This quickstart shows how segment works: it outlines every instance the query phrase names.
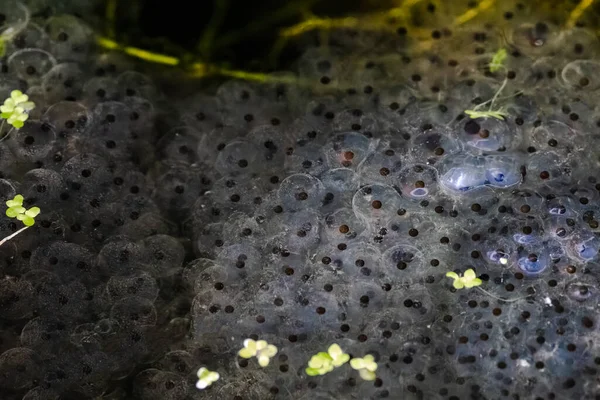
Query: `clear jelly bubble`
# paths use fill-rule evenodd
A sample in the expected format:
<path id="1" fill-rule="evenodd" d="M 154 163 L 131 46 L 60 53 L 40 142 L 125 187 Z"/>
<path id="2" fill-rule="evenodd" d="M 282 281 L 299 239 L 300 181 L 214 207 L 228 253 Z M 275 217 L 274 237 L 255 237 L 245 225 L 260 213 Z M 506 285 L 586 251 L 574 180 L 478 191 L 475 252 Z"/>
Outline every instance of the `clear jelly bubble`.
<path id="1" fill-rule="evenodd" d="M 282 207 L 286 210 L 314 209 L 319 207 L 324 200 L 325 190 L 323 183 L 319 179 L 307 174 L 294 174 L 284 179 L 281 183 L 278 191 L 279 197 Z"/>
<path id="2" fill-rule="evenodd" d="M 485 165 L 486 161 L 484 157 L 480 156 L 472 156 L 463 154 L 447 158 L 441 164 L 437 166 L 439 171 L 441 187 L 450 194 L 456 194 L 465 193 L 485 186 L 487 179 Z"/>
<path id="3" fill-rule="evenodd" d="M 499 156 L 501 155 L 489 155 L 485 157 L 485 162 L 486 184 L 492 187 L 501 188 L 508 188 L 519 184 L 522 180 L 522 175 L 520 169 L 520 164 L 518 158 L 513 155 Z"/>
<path id="4" fill-rule="evenodd" d="M 402 169 L 397 176 L 397 183 L 402 193 L 402 197 L 418 201 L 428 198 L 433 198 L 437 193 L 438 188 L 437 173 L 435 169 L 429 166 L 421 164 L 415 164 Z"/>
<path id="5" fill-rule="evenodd" d="M 375 184 L 363 187 L 356 191 L 352 201 L 352 208 L 356 216 L 366 224 L 372 226 L 386 225 L 389 220 L 391 220 L 403 204 L 402 199 L 396 189 L 388 185 Z"/>

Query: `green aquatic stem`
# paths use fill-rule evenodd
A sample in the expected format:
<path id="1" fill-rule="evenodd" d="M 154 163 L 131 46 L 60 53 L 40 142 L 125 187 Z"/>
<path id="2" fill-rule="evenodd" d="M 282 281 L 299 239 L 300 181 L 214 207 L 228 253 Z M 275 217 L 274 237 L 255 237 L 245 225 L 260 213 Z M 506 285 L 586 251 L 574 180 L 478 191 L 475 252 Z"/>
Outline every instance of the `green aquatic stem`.
<path id="1" fill-rule="evenodd" d="M 501 111 L 486 111 L 468 110 L 464 110 L 465 114 L 469 116 L 471 119 L 484 118 L 495 118 L 500 120 L 504 120 L 506 115 L 506 114 Z"/>
<path id="2" fill-rule="evenodd" d="M 19 230 L 1 240 L 0 241 L 0 246 L 1 246 L 6 242 L 12 239 L 30 227 L 31 226 L 24 226 Z"/>

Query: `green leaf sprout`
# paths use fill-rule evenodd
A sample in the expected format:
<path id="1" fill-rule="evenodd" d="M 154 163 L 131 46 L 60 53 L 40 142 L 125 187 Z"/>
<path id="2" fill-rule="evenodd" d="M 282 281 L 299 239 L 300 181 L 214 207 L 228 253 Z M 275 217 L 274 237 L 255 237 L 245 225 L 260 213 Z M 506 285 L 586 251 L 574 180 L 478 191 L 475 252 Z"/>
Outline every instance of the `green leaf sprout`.
<path id="1" fill-rule="evenodd" d="M 2 119 L 2 123 L 0 126 L 0 135 L 6 121 L 12 127 L 0 140 L 1 141 L 7 138 L 14 129 L 19 129 L 23 127 L 25 122 L 29 117 L 29 112 L 35 108 L 35 103 L 29 100 L 28 96 L 19 90 L 13 90 L 9 98 L 7 98 L 2 106 L 0 106 L 0 119 Z"/>
<path id="2" fill-rule="evenodd" d="M 3 105 L 0 108 L 0 117 L 7 120 L 8 124 L 18 129 L 24 126 L 24 122 L 29 118 L 28 112 L 35 108 L 35 103 L 29 100 L 28 96 L 19 90 L 13 90 L 10 97 L 5 100 Z"/>
<path id="3" fill-rule="evenodd" d="M 320 352 L 312 356 L 305 371 L 310 376 L 323 375 L 344 364 L 349 361 L 350 357 L 349 354 L 344 353 L 338 344 L 333 344 L 329 347 L 327 352 Z"/>
<path id="4" fill-rule="evenodd" d="M 456 273 L 452 271 L 447 272 L 445 276 L 453 279 L 453 286 L 455 289 L 470 288 L 482 285 L 482 280 L 476 277 L 475 271 L 473 269 L 469 269 L 464 272 L 462 278 Z"/>
<path id="5" fill-rule="evenodd" d="M 211 371 L 204 367 L 201 367 L 197 372 L 198 382 L 197 380 L 196 387 L 199 389 L 204 389 L 216 382 L 220 377 L 219 373 Z"/>
<path id="6" fill-rule="evenodd" d="M 22 222 L 25 226 L 19 230 L 3 239 L 0 242 L 0 246 L 35 224 L 35 217 L 40 214 L 41 211 L 39 207 L 31 207 L 30 209 L 26 209 L 23 205 L 24 197 L 18 193 L 13 199 L 6 201 L 7 209 L 5 213 L 9 218 L 15 218 Z"/>
<path id="7" fill-rule="evenodd" d="M 361 358 L 353 358 L 350 362 L 351 367 L 355 370 L 359 371 L 361 378 L 368 381 L 372 381 L 376 379 L 375 371 L 377 370 L 378 366 L 375 361 L 374 356 L 369 354 Z"/>
<path id="8" fill-rule="evenodd" d="M 271 344 L 269 344 L 264 340 L 260 340 L 256 341 L 252 339 L 246 339 L 244 342 L 244 348 L 239 351 L 238 355 L 243 358 L 248 359 L 253 357 L 257 357 L 259 365 L 262 367 L 268 366 L 270 362 L 270 358 L 274 357 L 278 351 L 277 347 Z"/>

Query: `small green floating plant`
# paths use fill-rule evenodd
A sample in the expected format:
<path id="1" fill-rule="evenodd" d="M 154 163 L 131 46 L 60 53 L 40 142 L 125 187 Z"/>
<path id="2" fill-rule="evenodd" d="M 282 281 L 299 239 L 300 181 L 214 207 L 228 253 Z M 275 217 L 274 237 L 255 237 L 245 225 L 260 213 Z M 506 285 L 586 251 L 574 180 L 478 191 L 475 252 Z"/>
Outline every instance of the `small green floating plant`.
<path id="1" fill-rule="evenodd" d="M 327 352 L 320 352 L 312 356 L 305 371 L 307 375 L 312 376 L 323 375 L 333 370 L 333 369 L 341 366 L 350 360 L 349 354 L 344 353 L 338 344 L 333 344 L 329 347 Z"/>
<path id="2" fill-rule="evenodd" d="M 362 379 L 368 381 L 372 381 L 376 379 L 376 375 L 375 371 L 377 370 L 378 366 L 373 355 L 368 354 L 361 358 L 353 358 L 350 362 L 350 364 L 353 369 L 358 371 Z"/>
<path id="3" fill-rule="evenodd" d="M 357 371 L 363 380 L 370 381 L 375 380 L 376 376 L 375 372 L 378 366 L 373 355 L 367 355 L 361 358 L 354 358 L 350 359 L 350 355 L 344 352 L 339 345 L 334 343 L 328 348 L 327 352 L 320 352 L 312 356 L 308 363 L 308 368 L 304 369 L 307 375 L 312 376 L 324 375 L 345 364 L 349 361 L 351 368 Z"/>
<path id="4" fill-rule="evenodd" d="M 211 385 L 218 380 L 219 380 L 220 376 L 218 372 L 208 370 L 206 367 L 201 367 L 197 372 L 198 382 L 197 380 L 196 387 L 201 390 L 205 389 Z"/>
<path id="5" fill-rule="evenodd" d="M 19 230 L 8 236 L 0 241 L 0 246 L 18 235 L 35 224 L 35 217 L 40 214 L 41 211 L 39 207 L 32 207 L 28 210 L 23 205 L 24 196 L 18 194 L 11 200 L 6 201 L 7 208 L 6 215 L 10 218 L 15 218 L 22 222 L 25 226 Z"/>
<path id="6" fill-rule="evenodd" d="M 8 137 L 13 130 L 22 128 L 29 117 L 29 112 L 35 108 L 35 103 L 29 100 L 28 96 L 19 90 L 12 90 L 10 97 L 5 100 L 2 106 L 0 106 L 0 118 L 2 119 L 2 123 L 0 126 L 0 135 L 6 122 L 13 127 L 0 139 L 1 142 Z"/>
<path id="7" fill-rule="evenodd" d="M 472 268 L 465 271 L 461 276 L 453 271 L 448 271 L 445 276 L 449 278 L 453 279 L 453 287 L 458 290 L 465 288 L 466 289 L 470 289 L 476 287 L 482 292 L 488 295 L 493 298 L 506 302 L 513 302 L 521 300 L 526 298 L 530 296 L 525 296 L 512 299 L 508 299 L 497 296 L 491 293 L 480 287 L 479 286 L 483 283 L 482 279 L 478 278 L 474 270 Z M 500 262 L 505 265 L 509 262 L 506 258 L 505 260 Z"/>
<path id="8" fill-rule="evenodd" d="M 249 359 L 253 357 L 256 357 L 260 366 L 264 368 L 268 366 L 270 362 L 270 359 L 276 355 L 278 351 L 277 347 L 273 345 L 268 343 L 264 340 L 260 340 L 256 341 L 252 339 L 245 339 L 243 345 L 244 343 L 244 348 L 239 351 L 238 354 L 241 358 Z"/>
<path id="9" fill-rule="evenodd" d="M 446 277 L 453 278 L 453 286 L 455 289 L 470 288 L 479 286 L 482 284 L 482 280 L 476 276 L 474 269 L 469 269 L 464 272 L 463 276 L 459 276 L 456 272 L 450 271 L 446 273 Z"/>

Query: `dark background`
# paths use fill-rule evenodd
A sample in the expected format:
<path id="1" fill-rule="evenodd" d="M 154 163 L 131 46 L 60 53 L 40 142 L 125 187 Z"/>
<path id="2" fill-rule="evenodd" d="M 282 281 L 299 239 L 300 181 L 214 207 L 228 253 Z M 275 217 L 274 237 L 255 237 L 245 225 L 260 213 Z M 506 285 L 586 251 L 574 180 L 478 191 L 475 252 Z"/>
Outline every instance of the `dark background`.
<path id="1" fill-rule="evenodd" d="M 118 37 L 127 43 L 168 53 L 185 51 L 213 62 L 225 62 L 236 68 L 254 70 L 265 69 L 264 61 L 274 46 L 279 31 L 283 28 L 291 26 L 303 20 L 300 10 L 303 6 L 314 14 L 323 17 L 336 17 L 378 9 L 389 8 L 390 0 L 266 0 L 258 1 L 236 0 L 140 0 L 119 2 L 117 13 L 117 27 Z M 209 53 L 202 54 L 197 45 L 208 27 L 217 20 L 220 20 L 212 40 Z M 296 59 L 298 54 L 292 41 L 284 49 L 279 60 L 281 64 L 277 67 L 284 67 L 292 60 Z M 231 33 L 241 33 L 236 39 L 223 44 L 218 42 Z"/>

